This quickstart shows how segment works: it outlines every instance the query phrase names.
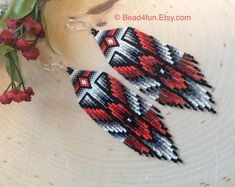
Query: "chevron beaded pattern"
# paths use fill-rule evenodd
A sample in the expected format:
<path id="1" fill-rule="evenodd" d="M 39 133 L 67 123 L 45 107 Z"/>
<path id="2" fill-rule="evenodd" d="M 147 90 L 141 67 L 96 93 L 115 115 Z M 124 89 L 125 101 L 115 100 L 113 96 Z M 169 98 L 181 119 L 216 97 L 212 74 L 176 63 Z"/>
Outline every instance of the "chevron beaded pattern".
<path id="1" fill-rule="evenodd" d="M 161 159 L 171 160 L 175 162 L 181 162 L 176 152 L 176 148 L 173 143 L 161 119 L 160 111 L 158 109 L 147 102 L 142 98 L 124 86 L 116 79 L 104 72 L 90 71 L 78 71 L 68 67 L 67 71 L 70 75 L 72 82 L 79 104 L 88 115 L 101 127 L 115 138 L 122 142 L 129 147 L 141 154 L 154 157 Z"/>
<path id="2" fill-rule="evenodd" d="M 141 91 L 148 96 L 162 104 L 166 104 L 170 106 L 175 106 L 183 108 L 190 108 L 210 111 L 216 113 L 212 106 L 213 101 L 210 93 L 205 87 L 212 88 L 210 86 L 203 77 L 204 77 L 197 65 L 198 63 L 191 55 L 184 53 L 169 45 L 162 43 L 155 38 L 140 31 L 134 28 L 129 27 L 127 28 L 122 28 L 100 31 L 93 29 L 92 31 L 104 55 L 107 59 L 110 65 L 124 77 L 137 87 Z"/>

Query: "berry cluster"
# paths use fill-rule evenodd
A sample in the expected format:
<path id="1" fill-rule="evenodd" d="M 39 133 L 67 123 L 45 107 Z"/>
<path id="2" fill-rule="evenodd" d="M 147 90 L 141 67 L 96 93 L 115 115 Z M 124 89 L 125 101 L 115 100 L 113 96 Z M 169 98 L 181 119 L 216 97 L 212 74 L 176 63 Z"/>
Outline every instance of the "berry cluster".
<path id="1" fill-rule="evenodd" d="M 13 101 L 18 103 L 24 101 L 28 102 L 32 100 L 31 99 L 32 95 L 34 95 L 34 92 L 32 88 L 30 87 L 29 87 L 23 91 L 20 90 L 16 90 L 12 89 L 6 92 L 1 95 L 0 96 L 0 103 L 5 104 L 9 104 Z"/>
<path id="2" fill-rule="evenodd" d="M 33 60 L 37 59 L 39 55 L 39 51 L 35 46 L 39 38 L 44 38 L 44 32 L 41 23 L 38 22 L 34 20 L 32 16 L 28 16 L 19 20 L 15 20 L 11 19 L 7 20 L 6 23 L 8 28 L 3 30 L 0 34 L 0 43 L 2 44 L 9 45 L 22 52 L 23 56 L 28 60 Z M 30 39 L 33 35 L 34 39 L 32 40 L 27 39 L 27 37 L 29 38 L 30 36 Z"/>
<path id="3" fill-rule="evenodd" d="M 10 79 L 10 83 L 0 96 L 0 104 L 9 104 L 13 102 L 20 102 L 24 101 L 29 102 L 34 94 L 33 89 L 25 86 L 20 66 L 20 59 L 18 56 L 19 52 L 28 60 L 36 60 L 39 56 L 39 50 L 36 46 L 39 40 L 48 36 L 46 26 L 46 21 L 43 15 L 43 10 L 47 1 L 48 0 L 15 0 L 10 3 L 2 13 L 0 21 L 0 57 L 3 56 L 6 61 L 3 62 L 7 73 Z M 46 40 L 52 50 L 48 38 Z"/>
<path id="4" fill-rule="evenodd" d="M 30 1 L 26 0 L 19 1 L 13 1 L 7 8 L 2 16 L 0 20 L 0 56 L 4 56 L 5 60 L 4 64 L 7 72 L 10 78 L 10 83 L 0 96 L 0 104 L 9 104 L 13 101 L 18 103 L 24 101 L 29 102 L 34 94 L 33 89 L 30 87 L 27 88 L 24 83 L 19 61 L 18 52 L 22 53 L 23 56 L 28 60 L 36 60 L 39 56 L 39 50 L 36 46 L 40 38 L 45 38 L 46 34 L 46 30 L 43 30 L 47 27 L 45 25 L 44 29 L 42 23 L 46 24 L 42 15 L 42 11 L 44 7 L 47 0 L 34 0 Z"/>

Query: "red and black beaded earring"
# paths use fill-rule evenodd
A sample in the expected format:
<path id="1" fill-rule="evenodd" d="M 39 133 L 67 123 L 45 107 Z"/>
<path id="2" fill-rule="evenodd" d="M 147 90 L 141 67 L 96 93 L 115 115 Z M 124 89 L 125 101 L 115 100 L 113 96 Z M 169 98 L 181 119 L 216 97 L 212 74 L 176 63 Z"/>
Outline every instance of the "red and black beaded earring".
<path id="1" fill-rule="evenodd" d="M 175 48 L 167 44 L 162 43 L 152 36 L 146 34 L 132 27 L 111 29 L 112 30 L 103 30 L 99 31 L 89 26 L 86 22 L 74 19 L 70 19 L 65 23 L 69 28 L 77 30 L 86 29 L 93 34 L 100 48 L 110 65 L 125 78 L 138 88 L 142 92 L 151 98 L 157 101 L 161 104 L 183 108 L 191 108 L 195 110 L 207 110 L 214 113 L 216 113 L 212 106 L 213 102 L 211 93 L 205 88 L 211 88 L 211 87 L 204 78 L 204 76 L 201 72 L 194 57 Z M 73 27 L 72 25 L 79 22 L 84 24 L 84 28 Z"/>
<path id="2" fill-rule="evenodd" d="M 88 115 L 101 127 L 115 138 L 122 142 L 126 145 L 140 154 L 161 159 L 170 160 L 176 162 L 182 162 L 176 152 L 177 148 L 173 145 L 173 141 L 171 140 L 171 136 L 168 132 L 162 121 L 162 117 L 159 110 L 144 99 L 124 86 L 116 79 L 110 75 L 104 72 L 93 71 L 75 70 L 69 67 L 66 67 L 60 64 L 52 64 L 44 69 L 50 69 L 57 66 L 58 69 L 64 69 L 70 76 L 79 104 Z"/>
<path id="3" fill-rule="evenodd" d="M 73 19 L 69 19 L 66 23 L 67 26 L 76 30 L 87 30 L 93 34 L 104 55 L 107 59 L 110 65 L 146 95 L 162 104 L 184 108 L 190 108 L 210 111 L 216 113 L 212 106 L 213 101 L 211 95 L 206 88 L 211 88 L 197 66 L 197 62 L 191 55 L 184 53 L 169 45 L 160 43 L 158 40 L 136 29 L 130 27 L 122 29 L 121 28 L 109 30 L 98 31 L 91 27 L 86 22 Z M 77 97 L 80 105 L 96 123 L 113 136 L 134 150 L 141 154 L 148 156 L 154 156 L 161 159 L 171 160 L 175 162 L 182 162 L 176 152 L 176 148 L 173 144 L 171 137 L 161 120 L 160 111 L 141 97 L 124 86 L 116 79 L 104 72 L 90 71 L 78 71 L 71 68 L 62 66 L 69 74 Z M 83 28 L 74 27 L 73 24 L 79 22 L 85 25 Z"/>

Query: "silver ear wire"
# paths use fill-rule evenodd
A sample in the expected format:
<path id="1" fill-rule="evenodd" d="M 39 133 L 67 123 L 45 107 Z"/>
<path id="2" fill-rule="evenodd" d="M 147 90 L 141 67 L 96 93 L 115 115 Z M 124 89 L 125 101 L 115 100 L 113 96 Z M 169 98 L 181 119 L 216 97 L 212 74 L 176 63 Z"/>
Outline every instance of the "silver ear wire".
<path id="1" fill-rule="evenodd" d="M 92 32 L 92 29 L 91 25 L 87 22 L 83 20 L 79 20 L 75 17 L 69 17 L 66 22 L 65 25 L 67 27 L 72 30 L 78 31 L 82 31 L 86 30 L 87 31 Z M 82 26 L 79 26 L 79 24 L 82 24 Z"/>
<path id="2" fill-rule="evenodd" d="M 53 63 L 49 64 L 45 64 L 44 63 L 43 68 L 49 71 L 53 71 L 64 70 L 66 71 L 67 69 L 68 68 L 64 65 L 60 63 Z"/>

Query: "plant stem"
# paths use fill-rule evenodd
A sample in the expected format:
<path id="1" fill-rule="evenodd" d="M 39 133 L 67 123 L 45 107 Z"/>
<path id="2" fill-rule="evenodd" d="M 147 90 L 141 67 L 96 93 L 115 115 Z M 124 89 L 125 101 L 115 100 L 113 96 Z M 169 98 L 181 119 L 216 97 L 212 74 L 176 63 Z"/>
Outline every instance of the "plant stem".
<path id="1" fill-rule="evenodd" d="M 11 76 L 10 75 L 11 79 L 11 84 L 10 84 L 12 87 L 12 89 L 15 88 L 15 82 L 14 82 L 12 74 L 13 74 L 12 69 L 13 68 L 10 68 L 10 72 Z M 11 56 L 9 55 L 8 55 L 10 66 L 12 66 Z"/>
<path id="2" fill-rule="evenodd" d="M 14 35 L 14 37 L 12 38 L 16 39 L 20 36 L 22 36 L 23 32 L 23 30 L 24 24 L 22 24 L 15 30 Z M 19 32 L 20 30 L 20 34 Z"/>
<path id="3" fill-rule="evenodd" d="M 22 81 L 20 84 L 19 82 L 19 86 L 18 84 L 17 89 L 21 89 L 20 88 L 23 83 Z"/>
<path id="4" fill-rule="evenodd" d="M 24 25 L 25 24 L 21 24 L 14 32 L 14 34 L 20 30 Z"/>
<path id="5" fill-rule="evenodd" d="M 7 92 L 12 85 L 12 81 L 4 92 L 5 94 Z"/>
<path id="6" fill-rule="evenodd" d="M 36 2 L 35 6 L 34 10 L 35 8 L 35 16 L 34 20 L 37 21 L 38 19 L 39 12 L 39 8 L 38 5 L 39 7 L 38 2 Z"/>
<path id="7" fill-rule="evenodd" d="M 21 84 L 22 84 L 24 91 L 26 89 L 24 83 L 23 78 L 15 62 L 14 61 L 14 65 L 19 76 L 21 80 Z"/>
<path id="8" fill-rule="evenodd" d="M 26 89 L 24 83 L 23 78 L 14 60 L 10 55 L 9 58 L 10 58 L 12 63 L 13 63 L 18 74 L 21 80 L 22 85 L 24 90 Z"/>

